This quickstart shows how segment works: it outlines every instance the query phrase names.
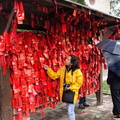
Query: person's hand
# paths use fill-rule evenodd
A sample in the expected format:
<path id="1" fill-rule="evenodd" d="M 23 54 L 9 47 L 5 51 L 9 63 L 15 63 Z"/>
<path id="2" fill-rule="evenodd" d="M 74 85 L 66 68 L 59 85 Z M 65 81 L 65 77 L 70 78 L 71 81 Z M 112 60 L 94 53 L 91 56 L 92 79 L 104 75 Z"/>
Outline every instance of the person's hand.
<path id="1" fill-rule="evenodd" d="M 45 70 L 48 70 L 50 68 L 46 65 L 43 66 Z"/>
<path id="2" fill-rule="evenodd" d="M 65 89 L 70 90 L 70 87 L 68 87 Z"/>

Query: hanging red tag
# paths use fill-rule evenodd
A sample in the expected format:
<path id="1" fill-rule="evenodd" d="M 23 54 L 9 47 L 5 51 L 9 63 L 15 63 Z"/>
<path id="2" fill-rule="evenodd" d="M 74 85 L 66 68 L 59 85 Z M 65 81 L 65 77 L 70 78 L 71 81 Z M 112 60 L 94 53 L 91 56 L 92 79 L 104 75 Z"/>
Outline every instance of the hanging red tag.
<path id="1" fill-rule="evenodd" d="M 66 26 L 67 28 L 66 24 L 62 24 L 62 32 L 67 32 L 67 29 Z"/>
<path id="2" fill-rule="evenodd" d="M 73 16 L 76 17 L 77 15 L 77 10 L 74 10 L 73 12 Z"/>

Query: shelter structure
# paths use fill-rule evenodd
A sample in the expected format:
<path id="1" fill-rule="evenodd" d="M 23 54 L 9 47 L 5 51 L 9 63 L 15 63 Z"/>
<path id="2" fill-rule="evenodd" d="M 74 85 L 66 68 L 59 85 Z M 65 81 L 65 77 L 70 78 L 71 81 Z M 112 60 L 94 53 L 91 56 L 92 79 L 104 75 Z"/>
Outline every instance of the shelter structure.
<path id="1" fill-rule="evenodd" d="M 0 3 L 0 24 L 1 28 L 0 29 L 0 67 L 0 93 L 1 97 L 0 102 L 0 119 L 5 120 L 12 120 L 14 117 L 14 120 L 23 120 L 24 117 L 29 117 L 30 112 L 36 113 L 36 109 L 41 110 L 41 114 L 44 118 L 44 108 L 50 107 L 54 107 L 59 101 L 59 97 L 58 88 L 59 80 L 54 82 L 47 77 L 43 69 L 42 65 L 46 63 L 56 71 L 60 66 L 62 66 L 67 54 L 74 54 L 80 57 L 81 64 L 81 68 L 84 75 L 84 79 L 85 83 L 80 90 L 80 95 L 85 96 L 92 93 L 96 93 L 97 99 L 97 105 L 102 104 L 102 88 L 100 84 L 102 83 L 102 76 L 99 72 L 102 70 L 100 62 L 101 60 L 104 64 L 104 68 L 106 65 L 104 59 L 101 55 L 100 51 L 94 46 L 99 42 L 106 31 L 110 26 L 115 27 L 115 31 L 107 37 L 109 38 L 116 39 L 116 35 L 119 36 L 120 34 L 120 18 L 112 15 L 103 13 L 90 8 L 80 4 L 73 2 L 69 0 L 30 0 L 5 0 Z"/>

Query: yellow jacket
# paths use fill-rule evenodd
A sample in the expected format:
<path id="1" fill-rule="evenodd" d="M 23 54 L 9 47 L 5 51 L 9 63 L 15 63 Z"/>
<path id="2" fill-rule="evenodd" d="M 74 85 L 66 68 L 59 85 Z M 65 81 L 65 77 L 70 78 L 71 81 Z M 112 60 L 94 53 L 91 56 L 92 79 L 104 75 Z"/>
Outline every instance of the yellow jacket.
<path id="1" fill-rule="evenodd" d="M 73 71 L 66 71 L 66 83 L 70 84 L 70 89 L 71 91 L 75 92 L 74 99 L 74 104 L 76 104 L 78 97 L 78 92 L 83 83 L 83 76 L 81 71 L 79 70 L 81 69 L 77 69 L 73 72 L 73 76 L 71 72 Z M 65 66 L 61 67 L 57 72 L 54 72 L 50 67 L 47 71 L 47 73 L 50 78 L 54 80 L 58 78 L 60 78 L 60 101 L 62 101 L 63 88 L 64 80 L 64 76 L 66 67 Z"/>

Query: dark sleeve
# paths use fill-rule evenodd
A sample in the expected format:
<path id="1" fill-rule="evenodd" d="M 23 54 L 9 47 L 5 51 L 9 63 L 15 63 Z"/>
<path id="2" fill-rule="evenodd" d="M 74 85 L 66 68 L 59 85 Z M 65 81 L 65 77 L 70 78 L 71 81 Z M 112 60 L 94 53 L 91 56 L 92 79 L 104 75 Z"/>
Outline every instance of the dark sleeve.
<path id="1" fill-rule="evenodd" d="M 112 82 L 114 78 L 114 75 L 112 71 L 108 69 L 108 73 L 107 84 L 111 85 Z"/>

